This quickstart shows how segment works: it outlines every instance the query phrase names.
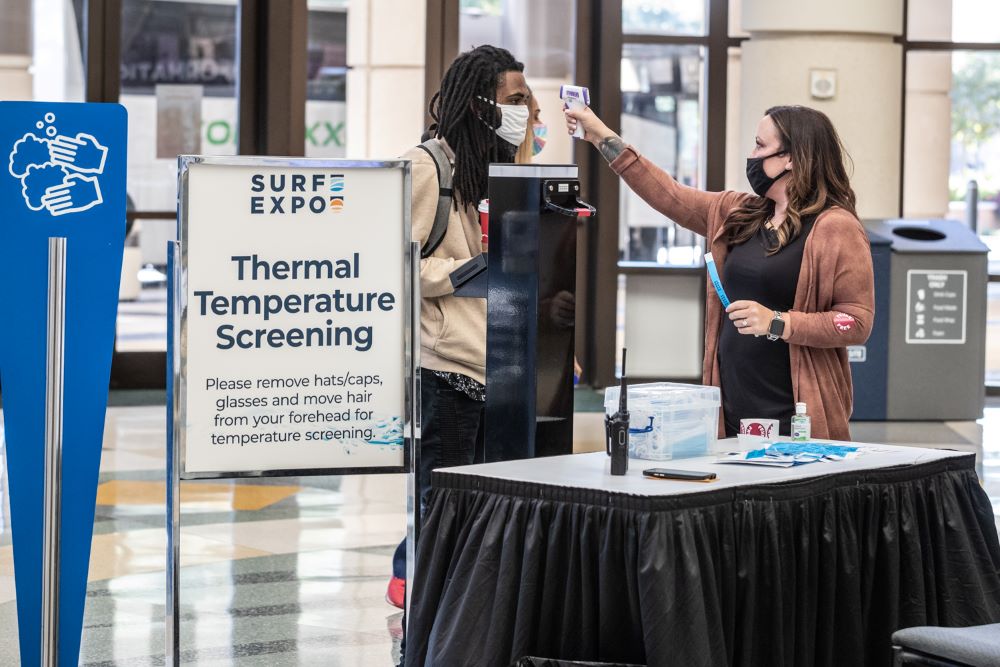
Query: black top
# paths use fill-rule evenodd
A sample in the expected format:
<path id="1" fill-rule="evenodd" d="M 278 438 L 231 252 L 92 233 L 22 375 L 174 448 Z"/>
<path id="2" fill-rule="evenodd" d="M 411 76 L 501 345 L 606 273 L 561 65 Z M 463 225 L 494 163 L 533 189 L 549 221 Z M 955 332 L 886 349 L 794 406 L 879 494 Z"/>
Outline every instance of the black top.
<path id="1" fill-rule="evenodd" d="M 783 340 L 769 341 L 766 336 L 755 337 L 748 334 L 740 334 L 735 325 L 724 312 L 718 351 L 721 379 L 722 403 L 727 437 L 738 434 L 740 418 L 766 418 L 780 420 L 780 435 L 790 435 L 790 422 L 795 410 L 788 344 Z M 739 245 L 731 246 L 724 265 L 722 281 L 730 301 L 753 300 L 772 310 L 786 312 L 793 307 L 805 241 L 812 227 L 814 219 L 803 220 L 803 228 L 798 237 L 775 254 L 767 255 L 767 241 L 763 228 L 752 238 Z"/>

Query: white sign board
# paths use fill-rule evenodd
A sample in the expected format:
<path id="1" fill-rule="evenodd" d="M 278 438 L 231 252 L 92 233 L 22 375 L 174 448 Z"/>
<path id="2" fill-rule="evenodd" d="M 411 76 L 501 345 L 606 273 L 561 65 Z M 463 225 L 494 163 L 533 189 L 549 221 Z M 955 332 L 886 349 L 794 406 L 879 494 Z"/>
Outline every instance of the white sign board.
<path id="1" fill-rule="evenodd" d="M 405 471 L 404 433 L 409 426 L 411 316 L 409 193 L 409 164 L 298 159 L 182 157 L 180 166 L 182 271 L 183 275 L 180 348 L 181 476 L 186 477 Z"/>

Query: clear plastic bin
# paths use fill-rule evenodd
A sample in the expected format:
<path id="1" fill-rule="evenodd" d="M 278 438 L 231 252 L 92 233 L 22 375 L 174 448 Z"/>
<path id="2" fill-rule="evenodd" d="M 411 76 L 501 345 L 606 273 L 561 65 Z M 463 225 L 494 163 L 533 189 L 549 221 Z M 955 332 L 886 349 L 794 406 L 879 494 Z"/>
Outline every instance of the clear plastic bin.
<path id="1" fill-rule="evenodd" d="M 673 383 L 651 383 L 628 386 L 628 409 L 630 413 L 629 457 L 650 460 L 664 460 L 696 457 L 715 453 L 721 402 L 719 387 Z M 605 412 L 609 415 L 617 411 L 619 404 L 619 386 L 606 388 L 605 399 Z"/>

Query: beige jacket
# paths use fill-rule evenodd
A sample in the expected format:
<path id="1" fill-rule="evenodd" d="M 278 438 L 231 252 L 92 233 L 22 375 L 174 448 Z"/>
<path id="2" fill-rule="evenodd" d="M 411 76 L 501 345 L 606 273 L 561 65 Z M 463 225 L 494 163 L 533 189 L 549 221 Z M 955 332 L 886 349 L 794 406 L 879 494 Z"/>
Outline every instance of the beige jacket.
<path id="1" fill-rule="evenodd" d="M 449 275 L 472 258 L 482 253 L 482 234 L 476 209 L 471 206 L 456 211 L 452 206 L 447 232 L 432 256 L 421 260 L 420 273 L 421 307 L 421 367 L 433 370 L 461 373 L 485 385 L 486 323 L 486 300 L 479 298 L 454 297 Z M 422 149 L 414 147 L 401 157 L 412 162 L 412 194 L 411 211 L 412 239 L 423 245 L 431 232 L 437 207 L 439 187 L 434 160 Z M 446 153 L 453 161 L 453 151 L 442 141 Z"/>
<path id="2" fill-rule="evenodd" d="M 807 402 L 813 437 L 850 441 L 849 423 L 853 399 L 851 374 L 846 346 L 863 344 L 869 336 L 874 316 L 874 278 L 869 242 L 863 227 L 856 217 L 836 206 L 820 213 L 805 243 L 793 309 L 785 315 L 791 329 L 789 345 L 794 401 Z M 655 209 L 684 227 L 706 237 L 720 275 L 728 252 L 724 224 L 731 211 L 750 195 L 734 192 L 706 192 L 680 185 L 667 173 L 641 156 L 633 146 L 629 147 L 611 163 L 611 168 L 622 177 L 632 190 Z M 705 355 L 703 365 L 704 384 L 720 386 L 721 382 L 717 352 L 721 327 L 729 324 L 713 286 L 708 282 L 706 289 Z M 724 434 L 720 419 L 720 436 Z"/>

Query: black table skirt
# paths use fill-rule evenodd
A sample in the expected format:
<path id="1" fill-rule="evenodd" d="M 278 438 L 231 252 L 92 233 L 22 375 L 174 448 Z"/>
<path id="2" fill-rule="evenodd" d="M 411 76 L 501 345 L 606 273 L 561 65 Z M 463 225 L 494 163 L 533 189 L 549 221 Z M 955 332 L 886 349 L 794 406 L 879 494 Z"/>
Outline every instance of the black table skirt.
<path id="1" fill-rule="evenodd" d="M 891 665 L 890 635 L 897 629 L 917 625 L 966 626 L 1000 621 L 1000 549 L 991 506 L 975 474 L 973 455 L 906 466 L 832 475 L 810 480 L 665 497 L 642 497 L 436 472 L 420 540 L 405 660 L 407 666 L 505 666 L 522 656 L 661 665 L 737 665 L 779 667 Z"/>

